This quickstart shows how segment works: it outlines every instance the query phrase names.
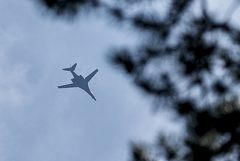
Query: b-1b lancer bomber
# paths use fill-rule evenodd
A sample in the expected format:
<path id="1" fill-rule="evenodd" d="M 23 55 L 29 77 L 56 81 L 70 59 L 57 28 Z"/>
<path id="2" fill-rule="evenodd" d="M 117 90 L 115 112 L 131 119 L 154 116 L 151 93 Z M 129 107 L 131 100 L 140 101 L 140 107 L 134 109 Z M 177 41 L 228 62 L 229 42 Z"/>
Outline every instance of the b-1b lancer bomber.
<path id="1" fill-rule="evenodd" d="M 71 78 L 72 83 L 64 85 L 58 86 L 58 88 L 71 88 L 76 87 L 80 88 L 86 92 L 96 101 L 96 99 L 92 93 L 91 92 L 89 88 L 88 83 L 92 78 L 98 71 L 98 69 L 95 70 L 90 74 L 86 77 L 85 78 L 81 75 L 77 75 L 74 71 L 77 65 L 77 63 L 74 64 L 74 65 L 69 68 L 64 68 L 63 70 L 71 72 L 71 73 L 73 76 L 72 80 Z"/>

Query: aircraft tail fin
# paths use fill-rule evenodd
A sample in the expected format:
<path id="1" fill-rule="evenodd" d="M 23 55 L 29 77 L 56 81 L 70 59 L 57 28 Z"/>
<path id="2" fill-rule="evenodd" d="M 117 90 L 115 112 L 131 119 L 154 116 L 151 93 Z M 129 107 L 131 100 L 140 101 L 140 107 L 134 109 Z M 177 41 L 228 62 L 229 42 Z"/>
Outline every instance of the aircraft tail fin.
<path id="1" fill-rule="evenodd" d="M 63 70 L 68 71 L 69 71 L 73 72 L 75 69 L 77 65 L 77 63 L 74 64 L 74 65 L 69 68 L 63 68 Z"/>

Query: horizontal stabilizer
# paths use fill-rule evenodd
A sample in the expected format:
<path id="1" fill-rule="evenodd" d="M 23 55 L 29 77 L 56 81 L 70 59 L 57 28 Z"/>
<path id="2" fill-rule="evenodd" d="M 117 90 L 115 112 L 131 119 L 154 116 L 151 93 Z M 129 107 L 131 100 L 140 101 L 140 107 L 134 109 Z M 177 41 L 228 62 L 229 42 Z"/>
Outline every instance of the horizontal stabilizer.
<path id="1" fill-rule="evenodd" d="M 74 65 L 69 68 L 65 68 L 62 70 L 69 71 L 73 72 L 75 69 L 77 65 L 77 63 L 74 64 Z"/>

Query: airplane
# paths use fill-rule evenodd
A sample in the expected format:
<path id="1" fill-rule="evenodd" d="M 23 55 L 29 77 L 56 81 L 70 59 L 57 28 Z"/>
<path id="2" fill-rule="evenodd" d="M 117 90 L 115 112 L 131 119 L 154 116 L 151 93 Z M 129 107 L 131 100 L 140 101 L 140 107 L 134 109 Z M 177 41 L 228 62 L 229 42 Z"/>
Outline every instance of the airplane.
<path id="1" fill-rule="evenodd" d="M 92 78 L 98 71 L 98 69 L 95 70 L 90 74 L 86 77 L 85 78 L 81 75 L 77 75 L 74 71 L 77 65 L 77 63 L 74 64 L 74 65 L 68 68 L 64 68 L 61 70 L 70 71 L 73 76 L 72 80 L 71 78 L 72 83 L 64 85 L 58 86 L 58 88 L 71 88 L 78 87 L 85 91 L 86 92 L 96 101 L 96 99 L 92 93 L 91 92 L 89 88 L 88 83 Z"/>

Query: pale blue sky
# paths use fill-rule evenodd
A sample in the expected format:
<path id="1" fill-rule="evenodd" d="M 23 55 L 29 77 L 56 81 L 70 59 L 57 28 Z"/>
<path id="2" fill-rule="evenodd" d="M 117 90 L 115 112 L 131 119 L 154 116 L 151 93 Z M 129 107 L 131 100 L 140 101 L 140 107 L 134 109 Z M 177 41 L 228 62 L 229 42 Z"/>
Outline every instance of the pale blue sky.
<path id="1" fill-rule="evenodd" d="M 71 23 L 59 20 L 55 20 L 47 16 L 32 3 L 28 1 L 8 0 L 0 0 L 0 78 L 0 157 L 0 161 L 117 161 L 127 160 L 130 140 L 152 141 L 158 129 L 160 117 L 154 116 L 150 109 L 151 105 L 149 101 L 145 101 L 145 96 L 132 86 L 132 82 L 121 71 L 114 68 L 107 62 L 106 54 L 112 45 L 130 44 L 134 42 L 134 35 L 126 32 L 121 32 L 113 27 L 109 27 L 109 21 L 100 20 L 94 17 L 80 18 Z M 57 86 L 69 82 L 71 77 L 70 73 L 62 71 L 62 69 L 76 62 L 78 63 L 76 72 L 85 76 L 97 67 L 99 71 L 89 84 L 98 102 L 93 101 L 88 95 L 79 89 L 59 90 Z"/>
<path id="2" fill-rule="evenodd" d="M 174 123 L 170 123 L 175 117 L 164 111 L 157 115 L 151 112 L 151 98 L 147 97 L 133 86 L 132 81 L 121 72 L 107 62 L 106 53 L 111 46 L 130 45 L 137 41 L 134 34 L 127 30 L 120 32 L 120 27 L 115 27 L 114 22 L 91 16 L 87 17 L 83 16 L 70 23 L 62 20 L 55 20 L 47 16 L 29 0 L 22 1 L 16 0 L 0 0 L 0 88 L 0 161 L 128 161 L 129 141 L 153 141 L 158 131 L 165 128 L 180 131 L 181 127 L 175 128 Z M 69 66 L 77 62 L 76 72 L 85 76 L 95 69 L 100 70 L 90 83 L 90 87 L 98 102 L 93 101 L 88 95 L 79 89 L 72 89 L 60 90 L 56 86 L 70 82 L 71 74 L 60 70 Z"/>

